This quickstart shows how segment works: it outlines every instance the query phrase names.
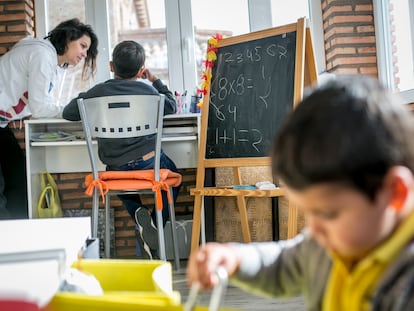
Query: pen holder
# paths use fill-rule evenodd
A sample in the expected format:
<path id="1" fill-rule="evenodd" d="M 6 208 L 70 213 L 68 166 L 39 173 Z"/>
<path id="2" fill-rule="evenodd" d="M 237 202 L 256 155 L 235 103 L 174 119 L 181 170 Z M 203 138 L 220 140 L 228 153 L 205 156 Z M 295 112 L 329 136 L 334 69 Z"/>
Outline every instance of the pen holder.
<path id="1" fill-rule="evenodd" d="M 192 97 L 191 95 L 191 99 L 190 112 L 193 113 L 198 113 L 200 112 L 200 108 L 196 106 L 201 98 L 201 95 L 197 96 L 193 95 Z"/>
<path id="2" fill-rule="evenodd" d="M 182 96 L 177 96 L 176 99 L 177 109 L 176 114 L 184 114 L 188 113 L 188 109 L 186 101 L 186 96 L 180 95 Z"/>

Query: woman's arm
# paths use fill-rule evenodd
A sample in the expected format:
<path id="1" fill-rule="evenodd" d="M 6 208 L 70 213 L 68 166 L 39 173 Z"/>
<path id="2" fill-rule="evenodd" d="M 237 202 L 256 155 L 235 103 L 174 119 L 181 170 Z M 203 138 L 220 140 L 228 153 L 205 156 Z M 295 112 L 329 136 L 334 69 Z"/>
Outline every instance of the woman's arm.
<path id="1" fill-rule="evenodd" d="M 52 94 L 53 87 L 55 87 L 56 79 L 56 60 L 54 59 L 55 55 L 43 49 L 39 49 L 38 53 L 32 57 L 34 60 L 29 63 L 28 74 L 28 105 L 33 117 L 38 118 L 54 117 L 60 114 L 61 109 Z"/>

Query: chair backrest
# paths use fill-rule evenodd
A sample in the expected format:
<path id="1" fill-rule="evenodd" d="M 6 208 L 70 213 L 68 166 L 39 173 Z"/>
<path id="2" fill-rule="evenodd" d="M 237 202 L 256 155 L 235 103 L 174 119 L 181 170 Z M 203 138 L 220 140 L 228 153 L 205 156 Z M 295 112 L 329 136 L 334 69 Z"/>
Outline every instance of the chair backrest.
<path id="1" fill-rule="evenodd" d="M 161 145 L 161 141 L 163 122 L 164 100 L 164 95 L 126 95 L 108 96 L 83 99 L 78 99 L 78 105 L 90 157 L 94 180 L 98 178 L 97 160 L 95 155 L 92 138 L 110 138 L 115 139 L 145 136 L 153 134 L 156 134 L 155 155 L 155 165 L 156 179 L 159 179 L 159 168 Z"/>

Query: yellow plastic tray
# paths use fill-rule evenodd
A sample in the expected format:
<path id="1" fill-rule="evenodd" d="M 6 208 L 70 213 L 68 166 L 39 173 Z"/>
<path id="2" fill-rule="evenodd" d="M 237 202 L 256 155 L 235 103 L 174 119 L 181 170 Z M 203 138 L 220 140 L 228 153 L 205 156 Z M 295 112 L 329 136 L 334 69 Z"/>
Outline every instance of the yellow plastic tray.
<path id="1" fill-rule="evenodd" d="M 94 260 L 87 260 L 85 259 L 75 263 L 73 266 L 96 277 L 100 283 L 104 291 L 104 295 L 100 296 L 93 296 L 76 293 L 63 292 L 57 293 L 49 304 L 44 310 L 51 311 L 95 311 L 151 310 L 181 310 L 179 293 L 172 290 L 172 276 L 171 265 L 167 262 L 160 261 L 128 260 L 112 260 L 108 259 Z"/>

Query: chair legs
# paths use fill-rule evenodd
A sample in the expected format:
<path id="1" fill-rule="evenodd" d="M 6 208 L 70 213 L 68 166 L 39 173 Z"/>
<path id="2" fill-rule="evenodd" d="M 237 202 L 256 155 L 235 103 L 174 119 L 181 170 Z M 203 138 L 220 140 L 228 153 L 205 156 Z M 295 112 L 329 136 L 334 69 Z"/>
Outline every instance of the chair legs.
<path id="1" fill-rule="evenodd" d="M 174 203 L 170 203 L 169 206 L 170 220 L 173 244 L 174 255 L 175 265 L 177 271 L 180 267 L 180 261 L 178 243 L 178 238 L 176 229 L 176 225 Z M 104 249 L 104 254 L 105 258 L 110 258 L 110 195 L 109 193 L 105 195 L 105 226 Z M 165 261 L 167 260 L 166 255 L 164 232 L 162 213 L 163 212 L 157 209 L 156 212 L 156 217 L 158 232 L 159 249 L 159 253 L 160 259 Z M 99 201 L 98 192 L 93 197 L 92 220 L 93 233 L 93 237 L 97 237 L 98 227 L 98 219 Z M 170 192 L 172 198 L 172 189 L 171 187 Z M 97 190 L 95 187 L 94 191 Z"/>
<path id="2" fill-rule="evenodd" d="M 99 201 L 99 196 L 98 189 L 96 186 L 93 191 L 92 206 L 92 214 L 91 218 L 92 226 L 92 238 L 98 238 L 98 221 Z"/>
<path id="3" fill-rule="evenodd" d="M 109 194 L 105 194 L 105 227 L 104 250 L 104 254 L 105 258 L 110 258 L 110 198 Z M 94 190 L 92 206 L 92 218 L 91 216 L 92 224 L 92 238 L 98 238 L 98 234 L 99 212 L 99 197 L 98 188 L 95 187 Z"/>
<path id="4" fill-rule="evenodd" d="M 106 194 L 105 199 L 105 258 L 110 258 L 110 195 Z"/>
<path id="5" fill-rule="evenodd" d="M 158 233 L 158 242 L 159 246 L 158 250 L 158 254 L 161 260 L 166 260 L 166 253 L 164 237 L 164 233 L 163 222 L 162 211 L 157 209 L 157 207 L 155 204 L 156 212 L 156 218 Z"/>
<path id="6" fill-rule="evenodd" d="M 170 219 L 173 244 L 175 264 L 175 268 L 178 270 L 180 267 L 180 261 L 178 247 L 178 240 L 176 230 L 175 212 L 174 207 L 173 201 L 169 206 Z M 159 255 L 161 260 L 165 261 L 167 260 L 166 255 L 165 243 L 164 232 L 163 224 L 162 211 L 157 209 L 156 212 L 156 218 L 158 231 L 159 249 Z M 170 189 L 171 198 L 172 196 L 172 189 Z"/>
<path id="7" fill-rule="evenodd" d="M 178 243 L 178 235 L 177 237 L 175 214 L 174 202 L 173 201 L 170 205 L 169 203 L 170 220 L 173 243 L 173 245 L 175 264 L 176 269 L 177 271 L 180 267 L 180 261 Z M 172 188 L 170 188 L 170 195 L 173 199 L 173 195 Z"/>

